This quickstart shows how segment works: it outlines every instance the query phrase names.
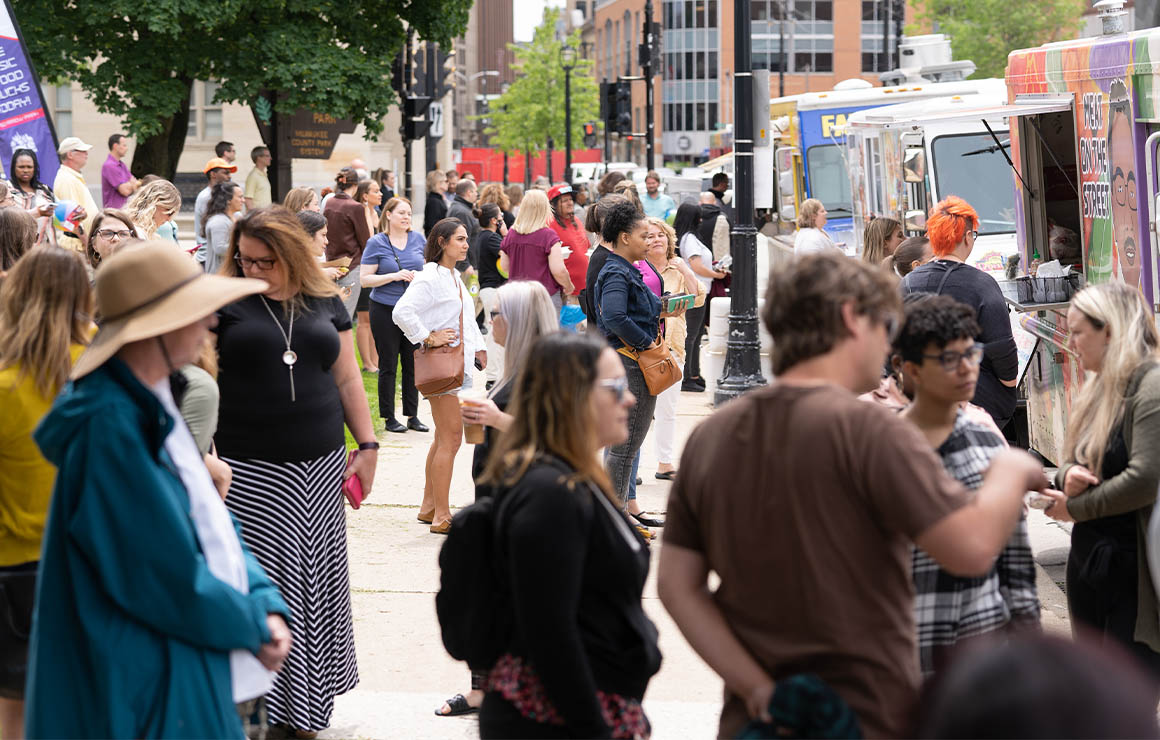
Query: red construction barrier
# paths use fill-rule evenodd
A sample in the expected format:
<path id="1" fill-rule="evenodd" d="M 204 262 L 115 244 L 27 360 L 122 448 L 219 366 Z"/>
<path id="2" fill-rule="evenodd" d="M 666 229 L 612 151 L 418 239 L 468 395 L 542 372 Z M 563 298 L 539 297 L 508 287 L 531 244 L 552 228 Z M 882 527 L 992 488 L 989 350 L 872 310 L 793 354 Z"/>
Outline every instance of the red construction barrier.
<path id="1" fill-rule="evenodd" d="M 461 152 L 461 161 L 455 166 L 460 173 L 471 172 L 478 182 L 502 182 L 504 178 L 504 154 L 501 150 L 482 148 L 463 148 Z M 522 152 L 508 155 L 508 173 L 507 182 L 520 183 L 525 182 L 525 168 L 528 158 Z M 572 163 L 602 162 L 602 151 L 598 149 L 572 149 Z M 563 150 L 553 150 L 551 180 L 555 182 L 563 180 L 565 159 Z M 530 158 L 531 180 L 547 172 L 547 159 L 546 152 L 540 152 Z"/>

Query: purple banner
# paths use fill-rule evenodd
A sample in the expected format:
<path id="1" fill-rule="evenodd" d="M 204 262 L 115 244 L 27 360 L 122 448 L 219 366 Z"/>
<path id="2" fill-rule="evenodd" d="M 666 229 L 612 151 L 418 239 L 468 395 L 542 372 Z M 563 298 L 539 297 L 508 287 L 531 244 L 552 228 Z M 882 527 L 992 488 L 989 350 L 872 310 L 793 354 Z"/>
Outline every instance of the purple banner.
<path id="1" fill-rule="evenodd" d="M 52 185 L 59 166 L 56 137 L 46 110 L 39 83 L 23 43 L 9 3 L 5 0 L 0 9 L 0 167 L 8 178 L 7 170 L 13 150 L 27 148 L 36 152 L 40 168 L 40 181 Z"/>

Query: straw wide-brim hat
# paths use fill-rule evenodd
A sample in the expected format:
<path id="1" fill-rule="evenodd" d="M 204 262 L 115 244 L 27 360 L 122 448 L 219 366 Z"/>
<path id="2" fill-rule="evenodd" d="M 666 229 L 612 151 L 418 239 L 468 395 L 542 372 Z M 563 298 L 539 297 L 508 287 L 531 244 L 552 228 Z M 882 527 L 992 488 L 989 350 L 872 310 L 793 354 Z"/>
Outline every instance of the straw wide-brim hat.
<path id="1" fill-rule="evenodd" d="M 269 286 L 265 281 L 206 274 L 201 267 L 169 242 L 154 240 L 142 244 L 127 246 L 104 262 L 96 274 L 95 289 L 98 310 L 103 318 L 99 329 L 92 342 L 79 357 L 71 373 L 73 379 L 80 378 L 101 366 L 122 347 L 129 343 L 162 335 L 199 321 L 222 307 L 246 296 L 264 291 Z"/>

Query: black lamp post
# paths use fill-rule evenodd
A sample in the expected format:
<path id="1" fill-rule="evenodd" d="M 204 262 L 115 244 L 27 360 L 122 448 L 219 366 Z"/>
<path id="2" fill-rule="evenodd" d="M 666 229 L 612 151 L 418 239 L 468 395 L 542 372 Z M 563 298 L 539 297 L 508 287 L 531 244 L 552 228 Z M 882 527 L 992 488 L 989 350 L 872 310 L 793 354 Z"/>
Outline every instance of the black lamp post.
<path id="1" fill-rule="evenodd" d="M 730 291 L 729 329 L 723 375 L 717 386 L 713 403 L 720 404 L 766 383 L 760 368 L 760 349 L 756 305 L 756 228 L 754 224 L 754 174 L 753 147 L 754 125 L 754 96 L 751 63 L 751 29 L 750 0 L 737 0 L 734 11 L 735 65 L 734 85 L 735 177 L 734 186 L 736 219 L 731 236 L 731 253 L 733 257 L 733 273 Z M 768 91 L 762 91 L 763 96 L 768 97 Z"/>
<path id="2" fill-rule="evenodd" d="M 560 47 L 559 56 L 560 63 L 565 75 L 565 158 L 564 179 L 570 186 L 572 181 L 571 167 L 572 159 L 571 99 L 570 84 L 571 71 L 576 67 L 577 55 L 576 49 L 568 43 Z"/>

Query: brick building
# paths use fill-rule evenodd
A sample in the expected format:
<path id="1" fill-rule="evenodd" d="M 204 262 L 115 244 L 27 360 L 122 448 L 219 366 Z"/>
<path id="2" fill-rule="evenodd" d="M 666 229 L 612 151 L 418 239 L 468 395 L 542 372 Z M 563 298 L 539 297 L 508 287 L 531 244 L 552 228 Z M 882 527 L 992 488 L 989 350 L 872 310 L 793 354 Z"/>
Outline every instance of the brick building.
<path id="1" fill-rule="evenodd" d="M 891 69 L 894 50 L 903 24 L 911 19 L 903 0 L 751 0 L 753 68 L 771 70 L 771 96 L 777 96 L 783 38 L 785 51 L 784 94 L 831 89 L 839 81 L 857 76 L 878 84 L 878 73 Z M 733 0 L 653 0 L 654 20 L 662 24 L 663 56 L 655 83 L 655 122 L 657 154 L 666 162 L 703 160 L 708 154 L 710 134 L 733 122 L 734 4 Z M 596 79 L 612 80 L 619 76 L 641 74 L 636 52 L 643 32 L 645 0 L 596 0 L 592 16 Z M 644 141 L 615 141 L 613 158 L 644 162 Z M 634 130 L 644 131 L 645 84 L 634 82 L 633 105 Z"/>

